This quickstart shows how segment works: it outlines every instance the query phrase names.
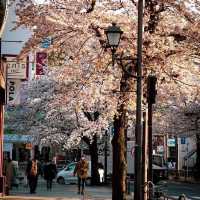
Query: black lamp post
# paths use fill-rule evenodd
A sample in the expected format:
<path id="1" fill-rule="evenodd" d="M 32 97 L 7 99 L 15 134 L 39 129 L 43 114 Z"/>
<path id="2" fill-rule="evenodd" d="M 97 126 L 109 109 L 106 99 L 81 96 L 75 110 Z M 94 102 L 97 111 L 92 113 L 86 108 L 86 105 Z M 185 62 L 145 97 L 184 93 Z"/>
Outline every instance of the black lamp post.
<path id="1" fill-rule="evenodd" d="M 121 28 L 115 25 L 117 24 L 113 22 L 111 27 L 110 25 L 106 30 L 105 32 L 106 34 L 109 47 L 111 49 L 112 53 L 112 62 L 114 66 L 114 55 L 118 46 L 120 42 L 121 36 L 123 33 L 124 32 L 120 29 Z"/>

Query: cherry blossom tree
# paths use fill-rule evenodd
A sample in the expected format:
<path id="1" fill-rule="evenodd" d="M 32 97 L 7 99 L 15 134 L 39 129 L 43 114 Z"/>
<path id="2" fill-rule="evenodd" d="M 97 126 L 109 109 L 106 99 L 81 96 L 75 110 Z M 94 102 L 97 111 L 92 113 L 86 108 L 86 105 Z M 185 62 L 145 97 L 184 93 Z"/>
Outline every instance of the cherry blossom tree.
<path id="1" fill-rule="evenodd" d="M 75 139 L 94 133 L 102 134 L 102 128 L 106 128 L 113 119 L 114 123 L 115 132 L 113 140 L 114 159 L 113 178 L 113 199 L 126 199 L 125 191 L 126 181 L 126 160 L 124 155 L 125 149 L 125 136 L 128 120 L 128 114 L 135 110 L 135 94 L 134 73 L 135 63 L 129 64 L 123 63 L 122 57 L 129 55 L 136 60 L 136 43 L 137 1 L 93 1 L 95 0 L 75 1 L 49 0 L 46 4 L 36 5 L 30 0 L 28 2 L 20 1 L 17 7 L 18 21 L 17 26 L 24 25 L 29 28 L 35 27 L 33 36 L 27 44 L 22 53 L 24 54 L 33 48 L 38 48 L 42 40 L 46 37 L 51 37 L 53 41 L 53 45 L 48 49 L 50 55 L 51 61 L 57 69 L 57 75 L 54 75 L 55 79 L 59 84 L 60 93 L 55 96 L 51 103 L 48 104 L 49 115 L 54 119 L 52 115 L 54 108 L 65 107 L 75 110 L 75 116 L 79 130 L 70 134 L 74 137 L 69 137 L 67 145 L 74 143 Z M 179 1 L 173 0 L 169 1 L 165 0 L 160 1 L 148 0 L 145 4 L 144 20 L 145 24 L 144 31 L 143 52 L 144 92 L 146 87 L 146 78 L 148 74 L 152 73 L 156 74 L 158 81 L 158 98 L 156 117 L 163 116 L 160 108 L 164 108 L 165 116 L 168 120 L 160 123 L 162 127 L 171 128 L 166 125 L 173 113 L 178 113 L 177 108 L 183 109 L 185 105 L 194 100 L 199 91 L 199 70 L 198 65 L 194 63 L 194 58 L 199 60 L 199 5 L 198 1 Z M 110 63 L 111 60 L 104 33 L 105 28 L 113 21 L 120 25 L 124 32 L 117 54 L 118 60 L 113 67 Z M 83 111 L 90 112 L 100 111 L 100 118 L 96 121 L 84 121 Z M 81 124 L 79 120 L 83 120 Z"/>

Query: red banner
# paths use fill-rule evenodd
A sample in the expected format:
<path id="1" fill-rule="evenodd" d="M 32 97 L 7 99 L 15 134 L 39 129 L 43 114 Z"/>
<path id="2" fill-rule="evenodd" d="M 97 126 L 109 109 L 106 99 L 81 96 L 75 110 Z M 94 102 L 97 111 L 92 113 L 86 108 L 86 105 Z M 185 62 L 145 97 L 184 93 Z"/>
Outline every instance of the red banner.
<path id="1" fill-rule="evenodd" d="M 37 52 L 36 55 L 36 75 L 43 75 L 45 74 L 45 70 L 47 67 L 47 53 L 45 52 Z"/>

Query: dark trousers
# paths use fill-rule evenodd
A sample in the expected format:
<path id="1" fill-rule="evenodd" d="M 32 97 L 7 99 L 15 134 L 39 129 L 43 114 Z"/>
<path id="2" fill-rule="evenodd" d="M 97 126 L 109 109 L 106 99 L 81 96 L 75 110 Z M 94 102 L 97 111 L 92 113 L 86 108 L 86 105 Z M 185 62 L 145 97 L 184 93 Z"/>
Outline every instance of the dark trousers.
<path id="1" fill-rule="evenodd" d="M 81 191 L 84 192 L 85 182 L 85 180 L 87 179 L 83 178 L 78 177 L 78 192 L 80 192 L 80 188 L 83 189 Z"/>
<path id="2" fill-rule="evenodd" d="M 35 193 L 36 191 L 37 186 L 38 176 L 30 176 L 28 179 L 29 187 L 30 189 L 30 193 Z"/>
<path id="3" fill-rule="evenodd" d="M 46 180 L 47 184 L 47 190 L 51 190 L 52 188 L 52 179 L 48 179 Z"/>

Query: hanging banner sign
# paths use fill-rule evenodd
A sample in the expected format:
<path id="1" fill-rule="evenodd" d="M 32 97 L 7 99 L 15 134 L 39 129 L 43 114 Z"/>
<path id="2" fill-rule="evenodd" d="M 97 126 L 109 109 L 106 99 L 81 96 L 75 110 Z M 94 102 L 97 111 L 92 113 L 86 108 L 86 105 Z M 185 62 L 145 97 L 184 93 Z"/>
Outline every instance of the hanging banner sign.
<path id="1" fill-rule="evenodd" d="M 36 55 L 36 75 L 43 75 L 45 74 L 45 70 L 47 67 L 47 53 L 45 52 L 37 52 Z"/>
<path id="2" fill-rule="evenodd" d="M 21 84 L 21 80 L 8 79 L 7 82 L 7 104 L 10 105 L 16 105 L 20 104 L 20 92 Z"/>

